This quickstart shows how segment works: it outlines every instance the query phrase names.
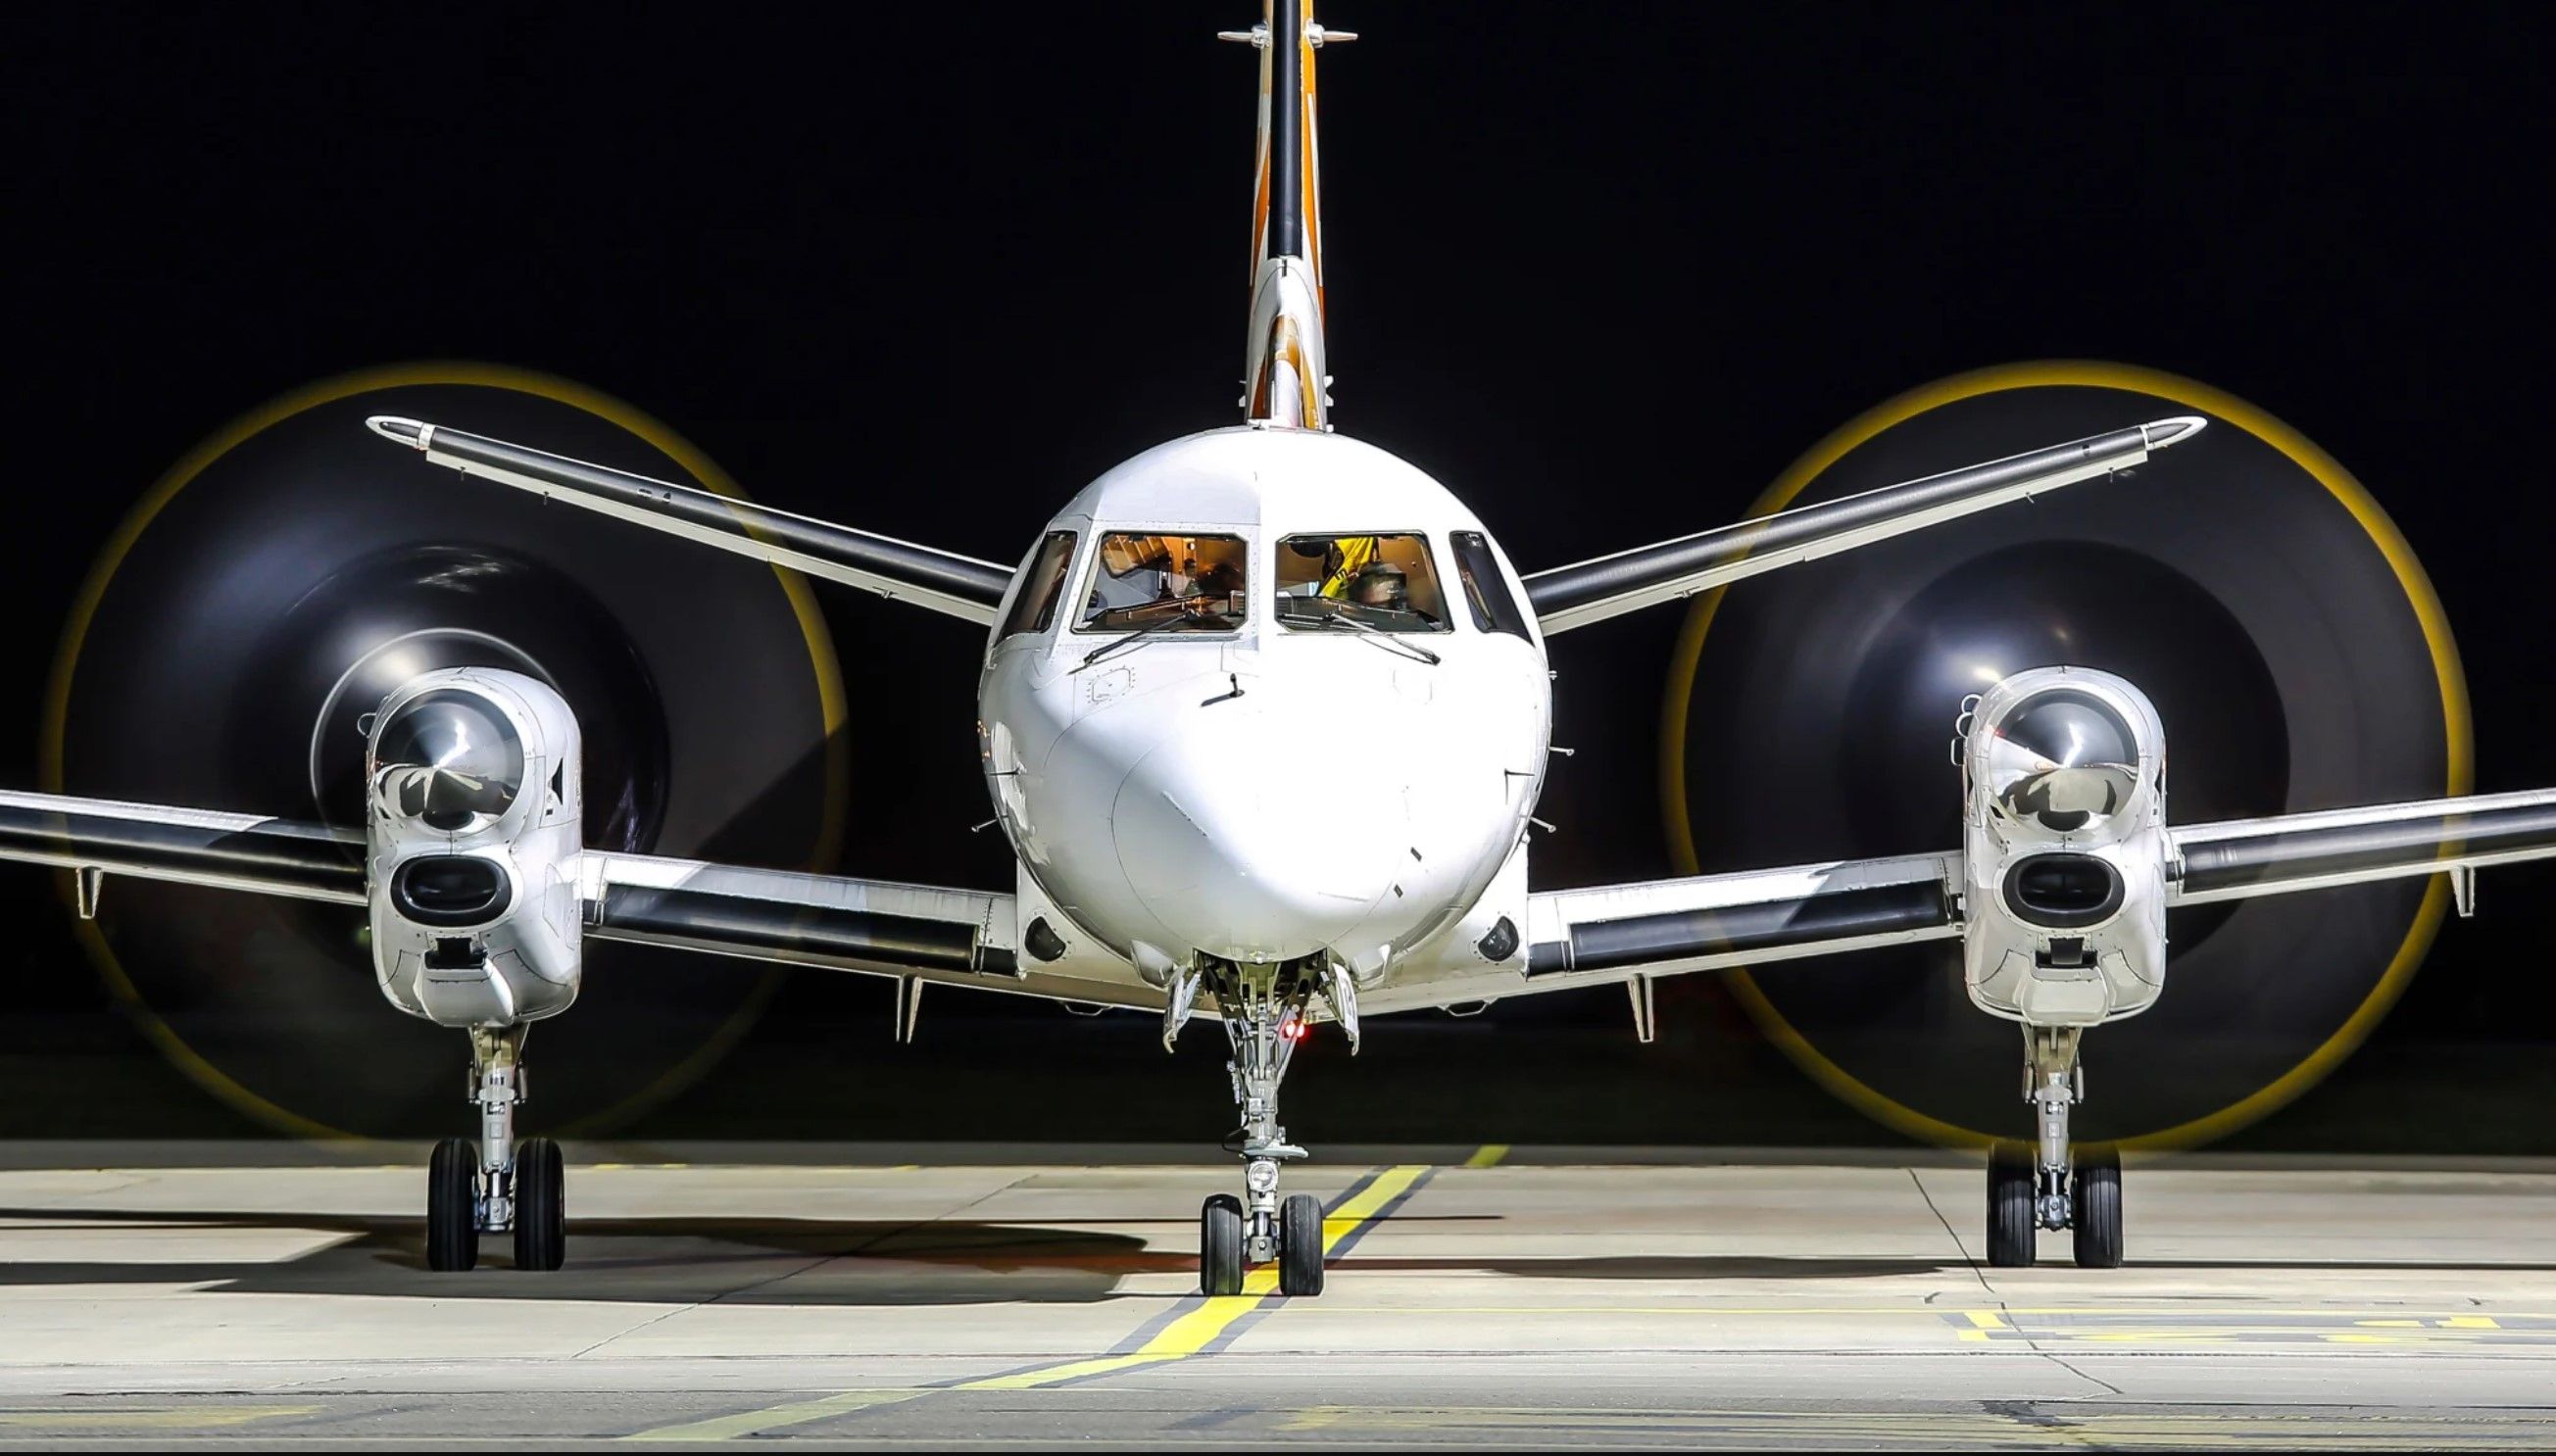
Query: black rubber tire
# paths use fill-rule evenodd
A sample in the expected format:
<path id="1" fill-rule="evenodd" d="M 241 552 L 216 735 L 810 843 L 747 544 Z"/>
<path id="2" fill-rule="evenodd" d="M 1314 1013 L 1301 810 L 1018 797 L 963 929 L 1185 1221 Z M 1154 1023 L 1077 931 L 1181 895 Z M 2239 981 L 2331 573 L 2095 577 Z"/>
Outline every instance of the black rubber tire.
<path id="1" fill-rule="evenodd" d="M 2123 1224 L 2121 1170 L 2117 1152 L 2109 1151 L 2079 1154 L 2072 1178 L 2074 1253 L 2077 1266 L 2092 1269 L 2119 1268 L 2123 1262 Z"/>
<path id="2" fill-rule="evenodd" d="M 1201 1293 L 1212 1296 L 1235 1295 L 1241 1291 L 1244 1273 L 1244 1243 L 1242 1209 L 1239 1200 L 1231 1194 L 1215 1194 L 1206 1200 L 1202 1210 L 1201 1233 Z"/>
<path id="3" fill-rule="evenodd" d="M 513 1181 L 515 1262 L 518 1270 L 546 1272 L 559 1270 L 564 1265 L 566 1244 L 564 1161 L 558 1143 L 548 1138 L 533 1138 L 518 1144 Z"/>
<path id="4" fill-rule="evenodd" d="M 465 1139 L 447 1139 L 436 1145 L 430 1160 L 426 1245 L 428 1268 L 438 1272 L 463 1272 L 474 1268 L 478 1253 L 477 1194 L 478 1152 L 474 1143 Z"/>
<path id="5" fill-rule="evenodd" d="M 2037 1168 L 2032 1156 L 2020 1149 L 2001 1144 L 1990 1151 L 1986 1181 L 1986 1263 L 1997 1268 L 2031 1267 L 2037 1259 L 2037 1230 L 2035 1214 Z"/>
<path id="6" fill-rule="evenodd" d="M 1290 1297 L 1318 1296 L 1323 1292 L 1325 1280 L 1325 1214 L 1318 1197 L 1302 1193 L 1289 1196 L 1282 1201 L 1279 1225 L 1279 1292 Z"/>

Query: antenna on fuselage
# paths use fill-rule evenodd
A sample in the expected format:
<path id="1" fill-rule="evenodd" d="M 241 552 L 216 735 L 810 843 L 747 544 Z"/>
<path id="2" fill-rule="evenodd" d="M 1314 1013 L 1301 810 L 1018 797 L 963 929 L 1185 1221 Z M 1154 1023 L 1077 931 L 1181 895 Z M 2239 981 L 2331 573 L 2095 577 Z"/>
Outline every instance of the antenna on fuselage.
<path id="1" fill-rule="evenodd" d="M 1330 400 L 1325 341 L 1318 149 L 1315 116 L 1315 53 L 1325 45 L 1355 40 L 1354 32 L 1327 31 L 1311 19 L 1308 0 L 1263 0 L 1263 22 L 1247 32 L 1218 32 L 1218 39 L 1253 45 L 1262 55 L 1254 200 L 1252 290 L 1241 406 L 1247 422 L 1269 427 L 1327 429 Z"/>

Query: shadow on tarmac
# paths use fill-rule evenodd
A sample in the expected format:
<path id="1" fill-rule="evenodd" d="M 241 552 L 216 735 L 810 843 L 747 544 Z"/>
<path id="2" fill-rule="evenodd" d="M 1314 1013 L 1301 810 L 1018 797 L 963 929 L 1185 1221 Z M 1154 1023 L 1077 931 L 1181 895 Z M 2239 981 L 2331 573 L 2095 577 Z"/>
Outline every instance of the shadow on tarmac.
<path id="1" fill-rule="evenodd" d="M 1131 1274 L 1193 1274 L 1196 1257 L 1183 1248 L 1150 1248 L 1141 1237 L 1057 1219 L 1040 1224 L 719 1217 L 571 1220 L 568 1268 L 536 1274 L 513 1271 L 509 1237 L 484 1237 L 479 1270 L 460 1274 L 431 1272 L 424 1264 L 422 1222 L 414 1217 L 0 1207 L 11 1233 L 81 1228 L 126 1233 L 142 1249 L 190 1231 L 335 1236 L 296 1256 L 133 1261 L 24 1259 L 0 1263 L 0 1286 L 179 1284 L 235 1292 L 798 1306 L 908 1306 L 1178 1299 L 1194 1289 L 1127 1290 L 1120 1285 Z M 1857 1279 L 1946 1274 L 1969 1266 L 1941 1259 L 1626 1255 L 1578 1258 L 1359 1258 L 1363 1270 L 1472 1273 L 1578 1280 Z M 2310 1261 L 2185 1260 L 2141 1269 L 2271 1270 L 2324 1266 Z M 2400 1272 L 2472 1267 L 2451 1261 L 2349 1264 L 2354 1271 Z M 2492 1265 L 2509 1272 L 2556 1272 L 2556 1263 Z M 1496 1222 L 1490 1217 L 1422 1222 Z"/>
<path id="2" fill-rule="evenodd" d="M 835 1220 L 712 1216 L 570 1220 L 568 1268 L 536 1274 L 514 1271 L 510 1236 L 483 1235 L 478 1270 L 440 1274 L 425 1267 L 422 1219 L 381 1216 L 0 1207 L 0 1218 L 22 1235 L 33 1229 L 94 1228 L 101 1240 L 123 1231 L 142 1249 L 188 1231 L 302 1232 L 339 1237 L 297 1256 L 126 1261 L 0 1261 L 0 1286 L 197 1283 L 221 1291 L 795 1305 L 910 1305 L 1008 1302 L 1086 1302 L 1144 1295 L 1118 1289 L 1127 1274 L 1194 1273 L 1195 1255 L 1149 1248 L 1141 1238 L 1059 1222 L 1029 1226 L 955 1221 Z"/>

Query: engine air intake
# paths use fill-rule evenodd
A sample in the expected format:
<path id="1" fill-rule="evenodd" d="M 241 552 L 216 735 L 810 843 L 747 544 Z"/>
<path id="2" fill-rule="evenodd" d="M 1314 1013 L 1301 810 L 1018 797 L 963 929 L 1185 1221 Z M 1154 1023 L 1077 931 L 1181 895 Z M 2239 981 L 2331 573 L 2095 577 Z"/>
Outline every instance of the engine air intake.
<path id="1" fill-rule="evenodd" d="M 440 927 L 478 925 L 499 916 L 512 899 L 507 875 L 493 861 L 473 856 L 428 856 L 408 860 L 394 873 L 390 886 L 393 903 L 401 915 L 417 924 Z"/>
<path id="2" fill-rule="evenodd" d="M 2007 872 L 2001 892 L 2012 913 L 2027 923 L 2046 928 L 2080 928 L 2101 923 L 2119 911 L 2124 892 L 2122 878 L 2110 863 L 2096 856 L 2071 853 L 2046 853 L 2021 858 Z"/>

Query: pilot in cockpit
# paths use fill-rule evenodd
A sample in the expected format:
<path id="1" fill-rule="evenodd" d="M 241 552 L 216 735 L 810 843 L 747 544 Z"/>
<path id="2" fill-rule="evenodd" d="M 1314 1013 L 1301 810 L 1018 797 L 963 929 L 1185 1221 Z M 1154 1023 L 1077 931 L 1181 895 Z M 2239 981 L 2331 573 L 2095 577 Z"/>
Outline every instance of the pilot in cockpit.
<path id="1" fill-rule="evenodd" d="M 1346 599 L 1354 605 L 1408 612 L 1410 607 L 1407 575 L 1400 567 L 1384 560 L 1372 560 L 1359 569 L 1349 584 Z"/>
<path id="2" fill-rule="evenodd" d="M 1325 574 L 1319 594 L 1328 598 L 1356 600 L 1351 590 L 1362 569 L 1378 559 L 1381 547 L 1379 540 L 1373 537 L 1340 537 L 1330 541 L 1326 551 Z"/>
<path id="3" fill-rule="evenodd" d="M 1246 545 L 1241 537 L 1223 535 L 1178 536 L 1120 532 L 1103 537 L 1089 596 L 1079 630 L 1104 631 L 1180 622 L 1174 630 L 1234 631 L 1242 615 Z"/>

